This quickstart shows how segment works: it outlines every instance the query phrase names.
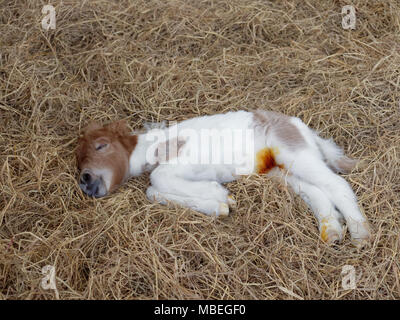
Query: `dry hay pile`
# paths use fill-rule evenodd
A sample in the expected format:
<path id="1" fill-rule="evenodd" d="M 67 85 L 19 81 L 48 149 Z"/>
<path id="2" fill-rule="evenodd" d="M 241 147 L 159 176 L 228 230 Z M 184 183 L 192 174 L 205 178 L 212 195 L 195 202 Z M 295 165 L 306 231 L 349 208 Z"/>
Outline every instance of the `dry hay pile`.
<path id="1" fill-rule="evenodd" d="M 343 30 L 341 9 L 348 1 L 174 0 L 132 0 L 50 1 L 56 8 L 56 30 L 44 31 L 41 26 L 42 7 L 47 1 L 5 0 L 0 3 L 0 184 L 0 299 L 55 299 L 54 291 L 41 288 L 42 268 L 47 265 L 55 266 L 57 288 L 62 299 L 400 299 L 399 248 L 399 193 L 400 4 L 396 1 L 352 1 L 356 9 L 356 30 Z M 147 202 L 144 192 L 149 182 L 147 176 L 131 180 L 111 196 L 98 200 L 87 198 L 79 189 L 74 151 L 80 130 L 91 118 L 104 122 L 125 118 L 133 129 L 139 129 L 145 121 L 177 120 L 231 110 L 263 108 L 298 116 L 325 137 L 334 137 L 350 156 L 364 160 L 346 179 L 351 183 L 372 226 L 374 237 L 370 247 L 359 251 L 351 245 L 348 234 L 343 244 L 333 247 L 320 242 L 315 218 L 304 203 L 285 187 L 262 177 L 248 177 L 227 185 L 238 201 L 238 209 L 227 219 L 216 219 L 176 206 L 167 207 Z M 341 272 L 344 265 L 354 266 L 357 278 L 356 289 L 343 289 Z"/>

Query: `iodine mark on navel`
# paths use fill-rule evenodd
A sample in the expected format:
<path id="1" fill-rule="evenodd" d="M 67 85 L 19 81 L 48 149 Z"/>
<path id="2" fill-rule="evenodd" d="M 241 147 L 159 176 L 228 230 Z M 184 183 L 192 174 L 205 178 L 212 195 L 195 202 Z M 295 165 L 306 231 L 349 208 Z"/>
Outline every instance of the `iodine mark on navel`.
<path id="1" fill-rule="evenodd" d="M 257 173 L 261 174 L 265 174 L 267 173 L 274 168 L 277 167 L 281 169 L 285 169 L 283 165 L 276 162 L 276 157 L 279 153 L 279 149 L 276 147 L 272 147 L 274 148 L 264 148 L 258 151 L 256 155 L 256 157 Z"/>

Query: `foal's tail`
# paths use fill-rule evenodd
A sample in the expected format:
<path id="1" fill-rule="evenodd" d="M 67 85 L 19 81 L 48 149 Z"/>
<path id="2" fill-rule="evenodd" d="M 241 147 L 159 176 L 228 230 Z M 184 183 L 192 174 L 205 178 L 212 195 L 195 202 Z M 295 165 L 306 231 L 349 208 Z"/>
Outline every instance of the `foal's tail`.
<path id="1" fill-rule="evenodd" d="M 320 137 L 315 133 L 314 137 L 315 141 L 323 156 L 325 161 L 330 168 L 334 171 L 340 173 L 350 173 L 353 168 L 354 168 L 358 161 L 350 158 L 346 156 L 341 148 L 335 144 L 335 142 L 331 139 L 327 140 Z"/>

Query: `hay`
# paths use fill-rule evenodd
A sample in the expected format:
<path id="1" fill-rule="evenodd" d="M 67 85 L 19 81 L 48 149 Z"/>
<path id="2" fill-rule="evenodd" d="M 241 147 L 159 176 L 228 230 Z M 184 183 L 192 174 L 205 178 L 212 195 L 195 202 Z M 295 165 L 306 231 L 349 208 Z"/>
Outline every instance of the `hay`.
<path id="1" fill-rule="evenodd" d="M 57 12 L 56 30 L 44 31 L 41 27 L 42 7 L 47 1 L 0 1 L 0 188 L 0 299 L 55 299 L 55 292 L 41 288 L 42 266 L 55 265 L 57 287 L 61 299 L 400 299 L 399 227 L 400 101 L 400 5 L 394 1 L 353 1 L 357 14 L 357 30 L 342 30 L 341 9 L 348 1 L 323 1 L 191 0 L 51 1 Z M 149 176 L 132 179 L 110 197 L 94 201 L 82 194 L 76 182 L 77 172 L 74 154 L 78 133 L 90 118 L 104 122 L 126 118 L 133 129 L 139 129 L 145 121 L 178 120 L 233 110 L 263 108 L 298 116 L 326 137 L 332 137 L 352 156 L 364 160 L 357 170 L 347 176 L 374 230 L 374 240 L 369 248 L 358 252 L 351 244 L 348 234 L 343 244 L 333 248 L 319 241 L 316 220 L 304 203 L 284 186 L 262 177 L 244 178 L 228 185 L 238 201 L 238 208 L 232 216 L 222 219 L 205 216 L 187 209 L 151 204 L 144 198 Z M 356 289 L 343 289 L 341 272 L 344 265 L 354 265 L 358 280 Z"/>

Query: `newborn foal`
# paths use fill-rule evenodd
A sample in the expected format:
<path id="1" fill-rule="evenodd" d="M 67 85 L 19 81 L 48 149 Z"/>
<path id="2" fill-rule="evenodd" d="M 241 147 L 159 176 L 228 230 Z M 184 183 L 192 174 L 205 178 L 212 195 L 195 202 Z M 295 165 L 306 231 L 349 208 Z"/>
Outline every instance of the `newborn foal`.
<path id="1" fill-rule="evenodd" d="M 150 130 L 141 134 L 131 134 L 123 120 L 103 127 L 95 123 L 90 123 L 79 140 L 77 151 L 77 161 L 80 172 L 79 185 L 86 194 L 95 197 L 102 197 L 110 193 L 130 177 L 137 176 L 146 171 L 151 171 L 150 179 L 151 183 L 146 193 L 149 200 L 165 204 L 171 201 L 206 214 L 227 215 L 236 201 L 221 184 L 235 180 L 239 175 L 256 173 L 279 177 L 288 183 L 296 193 L 300 195 L 313 211 L 318 222 L 321 239 L 326 242 L 340 242 L 344 236 L 343 223 L 345 219 L 353 241 L 357 246 L 362 244 L 371 237 L 368 224 L 357 204 L 356 197 L 348 183 L 336 173 L 341 172 L 349 172 L 356 163 L 344 155 L 342 150 L 331 140 L 322 139 L 299 119 L 268 111 L 259 110 L 252 112 L 241 111 L 195 118 L 183 121 L 168 128 Z M 212 159 L 230 156 L 244 161 L 207 162 L 210 151 L 210 145 L 199 138 L 206 129 L 212 132 L 211 137 L 230 130 L 232 134 L 224 143 L 211 146 L 211 155 Z M 244 140 L 241 134 L 250 131 L 250 139 Z M 200 154 L 201 161 L 195 161 Z M 154 142 L 154 137 L 158 137 L 158 141 Z"/>

